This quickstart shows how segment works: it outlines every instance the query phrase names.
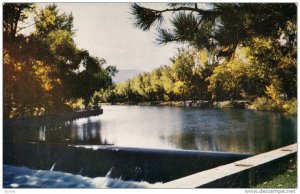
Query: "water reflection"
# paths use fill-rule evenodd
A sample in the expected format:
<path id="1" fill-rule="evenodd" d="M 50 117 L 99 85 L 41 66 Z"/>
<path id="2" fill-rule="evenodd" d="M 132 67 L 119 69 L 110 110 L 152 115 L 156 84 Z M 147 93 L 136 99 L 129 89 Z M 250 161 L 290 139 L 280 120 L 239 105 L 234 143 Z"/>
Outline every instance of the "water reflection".
<path id="1" fill-rule="evenodd" d="M 257 153 L 263 152 L 296 142 L 296 125 L 297 127 L 296 118 L 290 117 L 286 117 L 280 114 L 261 112 L 255 112 L 247 110 L 215 110 L 218 115 L 212 115 L 211 119 L 204 120 L 194 127 L 191 126 L 187 129 L 182 130 L 180 133 L 174 134 L 168 137 L 169 141 L 173 143 L 178 149 L 187 149 L 209 151 L 225 151 L 234 152 Z M 206 116 L 207 118 L 209 114 L 208 111 Z M 200 121 L 202 119 L 196 118 Z M 199 127 L 197 131 L 195 128 Z"/>
<path id="2" fill-rule="evenodd" d="M 44 125 L 42 125 L 39 130 L 39 141 L 46 141 L 46 126 Z"/>
<path id="3" fill-rule="evenodd" d="M 80 119 L 66 122 L 56 121 L 44 124 L 34 123 L 22 123 L 22 125 L 8 126 L 4 125 L 4 142 L 13 142 L 13 143 L 37 141 L 47 143 L 102 145 L 112 144 L 118 146 L 149 148 L 198 150 L 209 151 L 225 151 L 234 152 L 257 153 L 263 152 L 296 142 L 296 130 L 297 122 L 296 117 L 287 117 L 277 113 L 259 112 L 237 109 L 202 109 L 170 107 L 152 107 L 130 106 L 104 106 L 104 114 L 99 116 Z"/>

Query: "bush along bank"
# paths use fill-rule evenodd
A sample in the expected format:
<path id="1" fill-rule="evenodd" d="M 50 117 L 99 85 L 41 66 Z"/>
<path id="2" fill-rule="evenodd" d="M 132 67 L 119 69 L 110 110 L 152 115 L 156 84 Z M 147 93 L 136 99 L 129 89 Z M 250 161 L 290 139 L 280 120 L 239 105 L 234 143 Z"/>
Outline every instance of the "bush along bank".
<path id="1" fill-rule="evenodd" d="M 281 112 L 288 115 L 296 115 L 297 113 L 297 100 L 295 99 L 285 101 L 283 100 L 275 100 L 271 98 L 263 97 L 258 97 L 253 101 L 249 107 L 249 109 L 257 110 L 260 111 L 264 111 Z"/>
<path id="2" fill-rule="evenodd" d="M 129 105 L 150 106 L 171 106 L 184 107 L 207 108 L 244 108 L 259 111 L 280 112 L 288 115 L 292 115 L 292 116 L 297 114 L 297 99 L 287 100 L 283 100 L 279 101 L 279 103 L 267 97 L 259 97 L 252 101 L 248 100 L 223 101 L 214 102 L 208 101 L 166 101 L 144 102 L 139 102 L 133 103 L 135 102 L 125 103 L 127 102 L 119 103 L 100 103 L 103 105 Z"/>

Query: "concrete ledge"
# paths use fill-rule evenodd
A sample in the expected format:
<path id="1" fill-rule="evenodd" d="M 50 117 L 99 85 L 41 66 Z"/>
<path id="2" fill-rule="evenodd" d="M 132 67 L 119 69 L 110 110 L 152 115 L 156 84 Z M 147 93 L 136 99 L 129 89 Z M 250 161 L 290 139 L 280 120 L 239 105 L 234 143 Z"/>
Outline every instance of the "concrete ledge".
<path id="1" fill-rule="evenodd" d="M 252 174 L 257 172 L 257 170 L 265 171 L 261 168 L 267 168 L 266 164 L 271 164 L 276 161 L 280 161 L 281 159 L 288 158 L 293 155 L 297 154 L 297 143 L 268 152 L 261 154 L 248 158 L 207 170 L 188 176 L 172 181 L 166 183 L 158 186 L 161 188 L 188 188 L 211 187 L 248 187 L 251 177 L 250 171 L 253 170 Z M 240 183 L 234 186 L 234 182 L 239 179 Z"/>

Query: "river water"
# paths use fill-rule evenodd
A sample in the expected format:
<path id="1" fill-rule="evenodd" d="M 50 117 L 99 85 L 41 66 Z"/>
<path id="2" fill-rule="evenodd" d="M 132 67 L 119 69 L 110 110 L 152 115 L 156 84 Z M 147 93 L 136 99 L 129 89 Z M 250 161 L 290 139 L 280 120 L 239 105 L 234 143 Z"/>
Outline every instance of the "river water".
<path id="1" fill-rule="evenodd" d="M 217 151 L 243 153 L 261 153 L 293 143 L 297 142 L 297 118 L 285 116 L 279 113 L 263 112 L 241 109 L 205 109 L 178 107 L 157 106 L 103 106 L 104 113 L 102 115 L 65 122 L 56 121 L 40 126 L 32 124 L 25 124 L 16 128 L 10 129 L 4 129 L 5 141 L 22 142 L 32 142 L 61 143 L 81 145 L 112 145 L 120 147 L 153 148 L 164 149 L 175 149 L 209 151 Z"/>

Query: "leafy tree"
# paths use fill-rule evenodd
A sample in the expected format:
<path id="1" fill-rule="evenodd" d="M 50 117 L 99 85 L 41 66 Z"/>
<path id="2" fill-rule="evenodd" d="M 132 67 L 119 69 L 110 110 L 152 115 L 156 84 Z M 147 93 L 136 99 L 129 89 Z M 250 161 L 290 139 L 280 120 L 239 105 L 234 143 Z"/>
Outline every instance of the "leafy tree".
<path id="1" fill-rule="evenodd" d="M 250 54 L 254 57 L 252 61 L 254 65 L 253 64 L 253 68 L 260 79 L 264 81 L 264 86 L 272 84 L 278 88 L 280 93 L 286 94 L 288 98 L 295 98 L 297 95 L 297 73 L 296 53 L 297 51 L 296 42 L 290 43 L 292 42 L 288 41 L 284 44 L 280 43 L 278 40 L 270 38 L 254 38 L 251 49 Z"/>
<path id="2" fill-rule="evenodd" d="M 208 51 L 213 52 L 217 49 L 220 56 L 231 57 L 235 50 L 239 44 L 247 44 L 254 37 L 261 37 L 271 36 L 279 39 L 281 29 L 286 29 L 287 23 L 291 20 L 294 24 L 296 20 L 296 4 L 288 3 L 275 4 L 270 3 L 266 4 L 258 3 L 212 3 L 208 4 L 192 3 L 171 3 L 167 4 L 167 8 L 162 10 L 157 10 L 144 7 L 138 4 L 134 3 L 131 8 L 131 13 L 135 18 L 134 24 L 139 28 L 145 31 L 150 29 L 155 23 L 158 27 L 158 42 L 163 44 L 171 42 L 186 42 L 200 49 L 206 48 Z M 160 24 L 164 21 L 164 15 L 168 13 L 172 13 L 171 24 L 172 28 L 168 29 L 163 28 Z"/>
<path id="3" fill-rule="evenodd" d="M 106 61 L 92 56 L 85 50 L 78 49 L 74 41 L 73 20 L 72 14 L 60 13 L 56 5 L 50 5 L 39 11 L 35 12 L 35 30 L 29 35 L 25 35 L 21 33 L 18 24 L 27 18 L 26 11 L 32 11 L 35 4 L 4 3 L 4 24 L 3 28 L 4 42 L 4 118 L 20 116 L 29 116 L 42 114 L 46 112 L 61 112 L 69 109 L 70 102 L 80 98 L 84 99 L 85 105 L 88 105 L 95 91 L 112 85 L 112 76 L 114 76 L 117 70 L 112 66 L 103 67 Z"/>
<path id="4" fill-rule="evenodd" d="M 169 3 L 165 9 L 159 10 L 144 7 L 138 4 L 134 3 L 131 8 L 131 12 L 134 17 L 134 23 L 136 27 L 146 31 L 156 25 L 158 32 L 158 43 L 165 44 L 172 42 L 187 43 L 197 49 L 199 58 L 207 58 L 204 62 L 198 61 L 201 65 L 207 62 L 202 68 L 198 68 L 202 74 L 202 78 L 208 78 L 209 84 L 209 92 L 213 92 L 214 98 L 218 97 L 218 99 L 227 98 L 234 99 L 238 97 L 249 98 L 266 95 L 266 87 L 272 85 L 276 88 L 278 94 L 284 94 L 289 98 L 295 98 L 297 94 L 296 83 L 296 57 L 297 50 L 296 31 L 297 8 L 295 3 L 211 3 L 204 4 L 198 3 Z M 192 74 L 197 68 L 192 65 L 185 69 L 181 64 L 179 71 L 180 75 L 175 76 L 181 81 L 176 84 L 176 91 L 183 92 L 184 88 L 190 90 L 188 97 L 192 98 L 197 95 L 194 91 L 199 90 L 194 88 L 201 84 L 196 84 L 194 80 L 204 84 L 201 80 L 201 76 L 195 78 L 196 73 Z M 239 52 L 241 48 L 248 49 L 248 57 L 243 57 L 250 60 L 249 64 L 237 59 L 244 55 Z M 161 25 L 165 21 L 163 17 L 170 17 L 170 25 Z M 179 80 L 175 80 L 169 86 L 168 90 Z M 188 77 L 194 79 L 188 79 L 189 83 L 181 78 Z M 167 29 L 163 26 L 172 26 Z M 186 84 L 187 87 L 182 87 Z"/>
<path id="5" fill-rule="evenodd" d="M 17 32 L 18 32 L 24 28 L 19 28 L 19 23 L 24 21 L 28 16 L 26 13 L 26 11 L 30 11 L 34 10 L 35 7 L 33 3 L 4 3 L 3 6 L 3 33 L 4 37 L 8 38 L 13 39 L 16 37 Z"/>
<path id="6" fill-rule="evenodd" d="M 135 103 L 143 101 L 151 102 L 177 100 L 204 100 L 208 99 L 208 93 L 207 88 L 208 82 L 204 80 L 209 76 L 207 69 L 210 69 L 205 66 L 209 63 L 202 58 L 203 65 L 196 61 L 200 58 L 194 50 L 184 49 L 179 49 L 177 54 L 172 58 L 170 66 L 163 66 L 156 69 L 149 73 L 143 73 L 123 83 L 119 84 L 114 88 L 109 89 L 116 92 L 106 92 L 106 94 L 117 95 L 120 102 L 124 102 Z"/>
<path id="7" fill-rule="evenodd" d="M 36 33 L 43 37 L 44 36 L 48 36 L 51 32 L 60 30 L 62 31 L 66 31 L 74 35 L 73 26 L 73 15 L 71 14 L 62 13 L 60 14 L 58 9 L 56 5 L 52 4 L 53 5 L 47 5 L 46 8 L 40 11 L 35 19 L 35 23 Z"/>
<path id="8" fill-rule="evenodd" d="M 213 73 L 208 79 L 210 83 L 209 88 L 210 91 L 212 91 L 214 96 L 217 96 L 216 91 L 220 86 L 221 87 L 223 91 L 228 93 L 228 97 L 232 100 L 236 99 L 237 96 L 240 90 L 241 84 L 244 79 L 246 75 L 246 65 L 244 64 L 240 61 L 231 61 L 226 64 L 227 65 L 222 65 L 218 66 L 214 69 Z"/>
<path id="9" fill-rule="evenodd" d="M 152 90 L 153 96 L 153 98 L 152 99 L 156 101 L 163 101 L 164 99 L 164 94 L 165 92 L 163 87 L 163 83 L 161 79 L 160 79 L 162 76 L 162 67 L 160 67 L 151 72 L 150 79 L 150 86 Z"/>
<path id="10" fill-rule="evenodd" d="M 56 4 L 48 6 L 37 15 L 36 19 L 36 31 L 35 35 L 42 45 L 45 45 L 46 50 L 49 54 L 47 60 L 53 69 L 52 77 L 60 79 L 60 84 L 56 86 L 55 94 L 61 94 L 56 104 L 64 104 L 67 99 L 74 98 L 83 98 L 85 106 L 87 106 L 94 92 L 102 88 L 106 88 L 112 84 L 111 76 L 114 76 L 116 72 L 116 68 L 112 66 L 108 66 L 105 70 L 103 66 L 107 63 L 104 59 L 100 59 L 96 57 L 90 56 L 89 52 L 85 50 L 81 50 L 77 49 L 73 39 L 74 34 L 73 27 L 73 18 L 72 13 L 68 15 L 64 13 L 59 14 Z"/>
<path id="11" fill-rule="evenodd" d="M 168 101 L 170 100 L 174 100 L 174 96 L 175 98 L 173 87 L 174 89 L 174 84 L 176 81 L 175 74 L 174 76 L 173 69 L 169 66 L 164 66 L 162 69 L 162 73 L 161 78 L 160 78 L 163 84 L 163 88 L 165 92 L 164 96 L 164 100 Z"/>
<path id="12" fill-rule="evenodd" d="M 109 66 L 110 72 L 106 71 L 103 67 L 106 63 L 107 62 L 103 59 L 98 59 L 100 58 L 90 56 L 86 50 L 85 52 L 85 56 L 82 60 L 81 64 L 83 68 L 83 70 L 77 73 L 74 73 L 72 76 L 73 79 L 69 79 L 71 87 L 70 94 L 73 98 L 80 98 L 84 99 L 85 107 L 89 104 L 90 100 L 93 95 L 95 91 L 99 90 L 101 88 L 107 88 L 112 84 L 112 80 L 110 76 L 110 75 L 115 73 L 113 71 Z"/>
<path id="13" fill-rule="evenodd" d="M 41 107 L 41 100 L 43 99 L 41 94 L 43 89 L 40 84 L 41 80 L 35 76 L 36 74 L 34 66 L 39 63 L 30 56 L 26 55 L 26 53 L 35 51 L 32 45 L 28 46 L 28 40 L 22 34 L 18 33 L 22 28 L 18 26 L 27 18 L 27 11 L 34 10 L 34 4 L 28 3 L 25 4 L 21 3 L 14 4 L 6 3 L 3 6 L 3 58 L 4 56 L 3 64 L 4 84 L 3 88 L 4 108 L 4 118 L 8 118 L 10 115 L 19 116 L 27 114 L 28 115 L 32 114 L 36 108 Z M 23 95 L 27 96 L 22 97 Z"/>

